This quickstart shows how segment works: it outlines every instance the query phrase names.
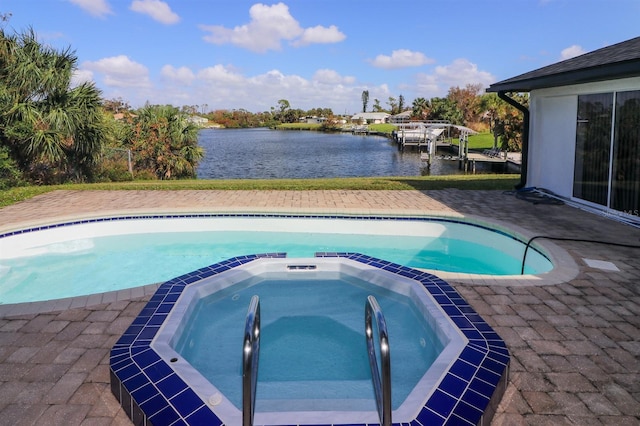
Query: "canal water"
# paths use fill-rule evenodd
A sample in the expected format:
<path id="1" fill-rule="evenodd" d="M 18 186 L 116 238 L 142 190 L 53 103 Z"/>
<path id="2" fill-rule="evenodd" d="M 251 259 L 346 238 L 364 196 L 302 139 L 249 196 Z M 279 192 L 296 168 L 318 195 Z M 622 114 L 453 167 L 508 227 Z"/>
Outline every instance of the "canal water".
<path id="1" fill-rule="evenodd" d="M 463 173 L 458 168 L 458 161 L 434 160 L 429 168 L 426 162 L 421 161 L 419 152 L 414 148 L 400 152 L 393 141 L 385 137 L 356 135 L 349 133 L 327 133 L 311 131 L 273 130 L 262 128 L 250 129 L 202 129 L 199 134 L 199 145 L 205 149 L 205 155 L 198 166 L 197 175 L 199 179 L 212 179 L 261 178 L 267 179 L 284 178 L 320 178 L 345 177 L 402 176 L 440 175 Z M 450 155 L 450 152 L 442 152 L 441 155 Z"/>

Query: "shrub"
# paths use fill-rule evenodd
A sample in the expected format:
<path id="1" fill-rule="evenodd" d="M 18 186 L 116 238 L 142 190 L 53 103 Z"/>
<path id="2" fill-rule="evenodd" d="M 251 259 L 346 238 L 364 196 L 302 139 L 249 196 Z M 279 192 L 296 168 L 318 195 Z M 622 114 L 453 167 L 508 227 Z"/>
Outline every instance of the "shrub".
<path id="1" fill-rule="evenodd" d="M 0 149 L 0 191 L 12 187 L 24 185 L 24 180 L 17 164 L 10 156 L 7 147 L 1 146 Z"/>

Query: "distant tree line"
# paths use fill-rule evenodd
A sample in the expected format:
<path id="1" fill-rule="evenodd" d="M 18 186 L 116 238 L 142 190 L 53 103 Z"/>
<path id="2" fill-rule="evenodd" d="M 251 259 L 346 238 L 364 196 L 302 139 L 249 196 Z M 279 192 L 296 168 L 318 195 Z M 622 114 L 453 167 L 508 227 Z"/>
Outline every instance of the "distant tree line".
<path id="1" fill-rule="evenodd" d="M 330 108 L 294 109 L 288 100 L 282 98 L 268 111 L 252 113 L 243 109 L 209 111 L 207 104 L 177 107 L 169 105 L 149 105 L 134 110 L 124 99 L 105 99 L 93 83 L 72 84 L 72 77 L 77 68 L 77 57 L 71 49 L 56 50 L 39 42 L 33 29 L 17 34 L 8 34 L 0 27 L 0 189 L 21 184 L 52 184 L 68 182 L 91 182 L 139 179 L 175 179 L 196 177 L 197 165 L 205 153 L 198 145 L 199 117 L 204 117 L 211 123 L 228 128 L 273 127 L 283 123 L 297 123 L 308 117 L 323 118 L 322 130 L 336 130 L 339 119 Z M 518 150 L 522 125 L 519 112 L 493 95 L 480 94 L 481 86 L 469 85 L 464 88 L 451 88 L 446 98 L 416 99 L 408 106 L 403 96 L 388 98 L 386 109 L 382 108 L 378 99 L 374 99 L 373 110 L 395 114 L 409 110 L 412 120 L 448 120 L 454 124 L 463 124 L 478 130 L 489 129 L 513 150 Z M 365 90 L 362 94 L 363 112 L 368 109 L 369 93 Z M 11 15 L 0 15 L 0 24 L 7 21 Z M 520 96 L 520 101 L 526 104 L 526 97 Z"/>
<path id="2" fill-rule="evenodd" d="M 389 97 L 386 103 L 388 108 L 383 108 L 377 98 L 373 100 L 372 112 L 385 112 L 394 115 L 410 110 L 410 120 L 415 121 L 440 120 L 448 121 L 453 124 L 466 126 L 480 132 L 489 131 L 493 133 L 496 146 L 513 151 L 521 151 L 523 122 L 521 113 L 516 109 L 500 99 L 493 93 L 483 93 L 483 86 L 479 84 L 469 84 L 463 88 L 457 87 L 450 88 L 446 97 L 436 97 L 429 99 L 421 97 L 414 99 L 410 106 L 406 105 L 402 94 L 398 98 Z M 523 105 L 528 105 L 528 94 L 510 94 Z M 367 111 L 369 99 L 369 93 L 366 89 L 362 94 L 363 113 Z"/>

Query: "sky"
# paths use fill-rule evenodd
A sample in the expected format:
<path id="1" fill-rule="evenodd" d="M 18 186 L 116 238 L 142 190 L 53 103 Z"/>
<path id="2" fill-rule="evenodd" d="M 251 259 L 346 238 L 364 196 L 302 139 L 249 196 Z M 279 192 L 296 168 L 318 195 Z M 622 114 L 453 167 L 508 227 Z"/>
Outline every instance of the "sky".
<path id="1" fill-rule="evenodd" d="M 369 111 L 376 98 L 387 109 L 389 98 L 402 96 L 408 106 L 417 98 L 445 97 L 450 88 L 478 84 L 485 86 L 569 58 L 640 36 L 640 0 L 288 0 L 265 2 L 238 0 L 0 0 L 0 14 L 12 14 L 4 26 L 5 33 L 21 33 L 32 28 L 42 43 L 60 50 L 71 49 L 79 59 L 73 82 L 94 81 L 105 99 L 122 99 L 136 109 L 146 104 L 197 105 L 200 112 L 222 109 L 243 109 L 253 112 L 269 111 L 285 98 L 293 109 L 331 108 L 335 114 L 352 114 L 362 110 L 362 92 L 369 91 Z"/>

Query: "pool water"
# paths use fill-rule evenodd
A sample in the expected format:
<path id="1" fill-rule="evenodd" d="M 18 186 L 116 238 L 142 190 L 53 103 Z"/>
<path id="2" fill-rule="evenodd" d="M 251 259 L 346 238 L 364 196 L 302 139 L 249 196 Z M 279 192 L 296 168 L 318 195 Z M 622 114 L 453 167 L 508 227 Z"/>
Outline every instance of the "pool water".
<path id="1" fill-rule="evenodd" d="M 229 258 L 252 253 L 288 252 L 290 257 L 309 257 L 318 252 L 358 252 L 414 268 L 487 275 L 519 275 L 525 245 L 507 234 L 467 223 L 433 219 L 388 218 L 372 220 L 368 218 L 313 218 L 271 215 L 259 216 L 233 216 L 183 217 L 135 218 L 79 223 L 32 230 L 0 236 L 0 304 L 41 301 L 113 291 L 166 281 L 171 278 Z M 526 258 L 525 273 L 536 274 L 550 271 L 553 266 L 549 260 L 533 249 Z"/>
<path id="2" fill-rule="evenodd" d="M 204 345 L 204 366 L 216 366 L 227 345 L 234 347 L 238 361 L 219 373 L 222 383 L 228 375 L 240 379 L 243 328 L 226 322 L 228 316 L 238 315 L 234 310 L 209 318 L 223 328 L 237 328 L 231 341 L 227 342 L 205 333 L 197 337 L 180 338 L 190 330 L 192 316 L 207 315 L 227 303 L 243 305 L 238 311 L 246 316 L 248 296 L 261 292 L 261 310 L 267 324 L 261 324 L 260 343 L 266 353 L 260 353 L 255 424 L 276 425 L 353 425 L 378 424 L 379 418 L 375 408 L 357 409 L 361 403 L 373 408 L 373 384 L 369 383 L 369 400 L 348 396 L 347 387 L 336 386 L 330 393 L 340 393 L 329 410 L 321 389 L 330 382 L 359 384 L 368 373 L 344 359 L 335 367 L 348 378 L 325 372 L 325 378 L 313 371 L 313 362 L 332 364 L 332 356 L 322 357 L 322 351 L 333 351 L 337 345 L 350 347 L 351 340 L 360 341 L 360 351 L 367 353 L 367 344 L 358 330 L 365 328 L 363 296 L 373 290 L 368 285 L 378 286 L 382 292 L 372 291 L 380 300 L 389 327 L 397 317 L 411 318 L 407 311 L 418 311 L 418 322 L 410 325 L 399 323 L 389 328 L 392 386 L 402 386 L 392 380 L 395 374 L 408 374 L 410 383 L 421 377 L 400 407 L 393 410 L 393 422 L 410 426 L 489 423 L 506 386 L 510 357 L 504 341 L 494 331 L 449 284 L 431 274 L 360 254 L 323 253 L 312 259 L 289 258 L 283 253 L 238 256 L 163 283 L 113 347 L 110 356 L 111 390 L 129 418 L 137 424 L 142 419 L 154 424 L 242 424 L 242 411 L 219 390 L 175 350 L 177 341 L 186 348 L 205 338 L 214 345 Z M 423 352 L 433 342 L 421 332 L 432 329 L 444 348 L 424 374 L 411 370 L 414 363 L 422 363 Z M 310 388 L 312 399 L 285 399 L 299 392 L 283 389 L 280 399 L 274 398 L 269 387 L 283 381 L 302 393 Z M 301 355 L 285 354 L 284 366 L 272 359 L 274 353 L 301 349 L 311 359 L 306 364 L 297 360 Z M 402 359 L 398 348 L 405 344 L 416 352 L 417 361 L 411 358 Z M 330 287 L 356 282 L 355 288 L 329 292 Z M 307 325 L 318 337 L 300 337 Z M 273 299 L 261 291 L 272 286 L 277 289 Z M 406 332 L 408 344 L 399 342 L 397 336 Z M 298 286 L 301 293 L 296 301 L 290 296 Z M 354 320 L 350 320 L 346 310 L 356 312 Z M 351 321 L 361 323 L 354 331 Z M 290 341 L 282 333 L 294 334 Z"/>
<path id="3" fill-rule="evenodd" d="M 391 348 L 393 403 L 394 410 L 404 401 L 443 349 L 443 345 L 410 299 L 387 289 L 353 278 L 342 277 L 338 279 L 252 279 L 200 299 L 174 346 L 176 351 L 224 394 L 237 408 L 241 410 L 242 384 L 241 358 L 238 353 L 238 336 L 242 335 L 247 308 L 252 295 L 259 295 L 261 305 L 260 360 L 256 411 L 335 410 L 336 399 L 355 410 L 376 411 L 371 384 L 371 375 L 364 337 L 364 302 L 371 293 L 376 297 L 386 318 Z"/>

